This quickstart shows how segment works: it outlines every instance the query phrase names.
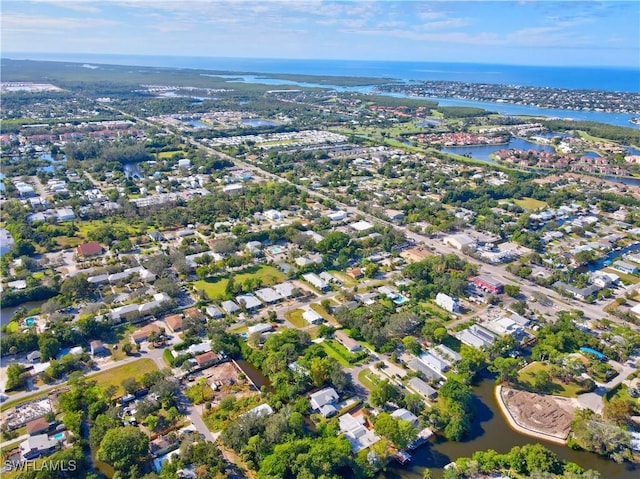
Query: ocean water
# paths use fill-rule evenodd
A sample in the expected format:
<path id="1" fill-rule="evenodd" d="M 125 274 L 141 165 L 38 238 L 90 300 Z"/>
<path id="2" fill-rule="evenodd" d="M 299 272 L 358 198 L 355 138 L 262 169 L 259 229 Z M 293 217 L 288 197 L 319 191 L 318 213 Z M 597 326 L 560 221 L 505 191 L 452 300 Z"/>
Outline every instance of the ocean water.
<path id="1" fill-rule="evenodd" d="M 593 89 L 615 91 L 640 92 L 640 68 L 594 67 L 555 67 L 488 64 L 380 61 L 264 59 L 244 58 L 215 58 L 209 57 L 84 54 L 4 53 L 3 57 L 14 59 L 50 60 L 123 65 L 148 66 L 256 73 L 286 73 L 315 75 L 380 77 L 404 80 L 434 80 L 453 81 L 578 89 Z"/>

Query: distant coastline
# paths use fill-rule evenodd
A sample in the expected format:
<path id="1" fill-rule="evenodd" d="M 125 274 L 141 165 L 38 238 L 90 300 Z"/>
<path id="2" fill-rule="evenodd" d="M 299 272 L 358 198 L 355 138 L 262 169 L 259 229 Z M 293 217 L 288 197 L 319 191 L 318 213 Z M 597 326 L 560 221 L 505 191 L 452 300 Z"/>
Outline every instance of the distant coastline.
<path id="1" fill-rule="evenodd" d="M 612 67 L 558 67 L 461 63 L 347 60 L 317 60 L 194 57 L 94 54 L 69 54 L 2 52 L 2 58 L 111 64 L 137 66 L 236 71 L 236 72 L 285 73 L 306 75 L 385 78 L 392 78 L 400 80 L 432 80 L 453 81 L 577 89 L 596 89 L 610 91 L 640 92 L 640 70 L 632 68 Z"/>

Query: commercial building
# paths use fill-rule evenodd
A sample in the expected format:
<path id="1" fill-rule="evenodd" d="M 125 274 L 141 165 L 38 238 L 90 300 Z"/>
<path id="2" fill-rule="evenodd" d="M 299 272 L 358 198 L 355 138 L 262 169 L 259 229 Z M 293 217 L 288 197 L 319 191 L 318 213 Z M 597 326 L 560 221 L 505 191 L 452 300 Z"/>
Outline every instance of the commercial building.
<path id="1" fill-rule="evenodd" d="M 473 279 L 473 284 L 477 287 L 483 290 L 493 294 L 502 294 L 504 291 L 504 284 L 485 275 L 481 275 Z"/>

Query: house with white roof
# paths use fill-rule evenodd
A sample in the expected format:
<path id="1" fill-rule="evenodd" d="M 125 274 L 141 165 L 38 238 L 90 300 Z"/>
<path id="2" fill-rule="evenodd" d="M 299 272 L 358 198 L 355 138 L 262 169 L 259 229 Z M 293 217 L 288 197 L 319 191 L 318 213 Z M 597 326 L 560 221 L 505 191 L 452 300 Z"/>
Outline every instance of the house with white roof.
<path id="1" fill-rule="evenodd" d="M 315 411 L 317 411 L 325 417 L 330 417 L 337 414 L 336 403 L 339 397 L 335 389 L 329 387 L 316 392 L 310 395 L 310 402 L 311 408 Z"/>
<path id="2" fill-rule="evenodd" d="M 317 324 L 321 323 L 325 320 L 324 319 L 319 313 L 312 309 L 307 309 L 309 310 L 304 311 L 302 315 L 302 318 L 310 324 Z"/>
<path id="3" fill-rule="evenodd" d="M 339 418 L 339 426 L 340 430 L 350 442 L 352 450 L 352 453 L 356 454 L 360 451 L 369 447 L 377 442 L 381 439 L 374 431 L 365 427 L 365 419 L 364 415 L 353 416 L 348 412 Z"/>

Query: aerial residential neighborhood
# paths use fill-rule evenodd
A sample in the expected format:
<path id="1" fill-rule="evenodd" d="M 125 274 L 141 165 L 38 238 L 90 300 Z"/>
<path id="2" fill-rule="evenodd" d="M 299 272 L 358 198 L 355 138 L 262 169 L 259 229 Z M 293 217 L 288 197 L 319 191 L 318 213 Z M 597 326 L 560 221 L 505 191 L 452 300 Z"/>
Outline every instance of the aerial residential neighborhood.
<path id="1" fill-rule="evenodd" d="M 637 183 L 639 130 L 626 127 L 497 113 L 470 107 L 449 107 L 428 99 L 375 95 L 347 89 L 288 87 L 231 81 L 228 76 L 151 68 L 133 74 L 128 67 L 3 60 L 2 169 L 0 228 L 2 307 L 0 398 L 3 477 L 32 477 L 18 465 L 73 461 L 69 477 L 145 478 L 248 477 L 380 477 L 387 472 L 438 467 L 445 477 L 480 477 L 466 461 L 444 455 L 438 464 L 425 464 L 425 451 L 478 438 L 481 421 L 521 434 L 530 463 L 527 475 L 546 442 L 591 452 L 597 460 L 633 470 L 640 457 L 640 188 Z M 490 162 L 448 152 L 446 148 L 503 145 L 514 139 L 532 146 L 532 150 L 496 149 Z M 554 477 L 590 477 L 589 467 L 555 458 Z M 557 95 L 589 108 L 595 94 L 582 92 L 579 100 L 564 91 Z M 401 89 L 378 78 L 376 92 Z M 486 439 L 499 442 L 499 435 L 487 425 Z M 519 452 L 500 451 L 508 463 Z M 540 92 L 528 88 L 525 101 Z M 485 97 L 496 90 L 478 87 Z M 439 90 L 458 85 L 434 84 Z"/>

